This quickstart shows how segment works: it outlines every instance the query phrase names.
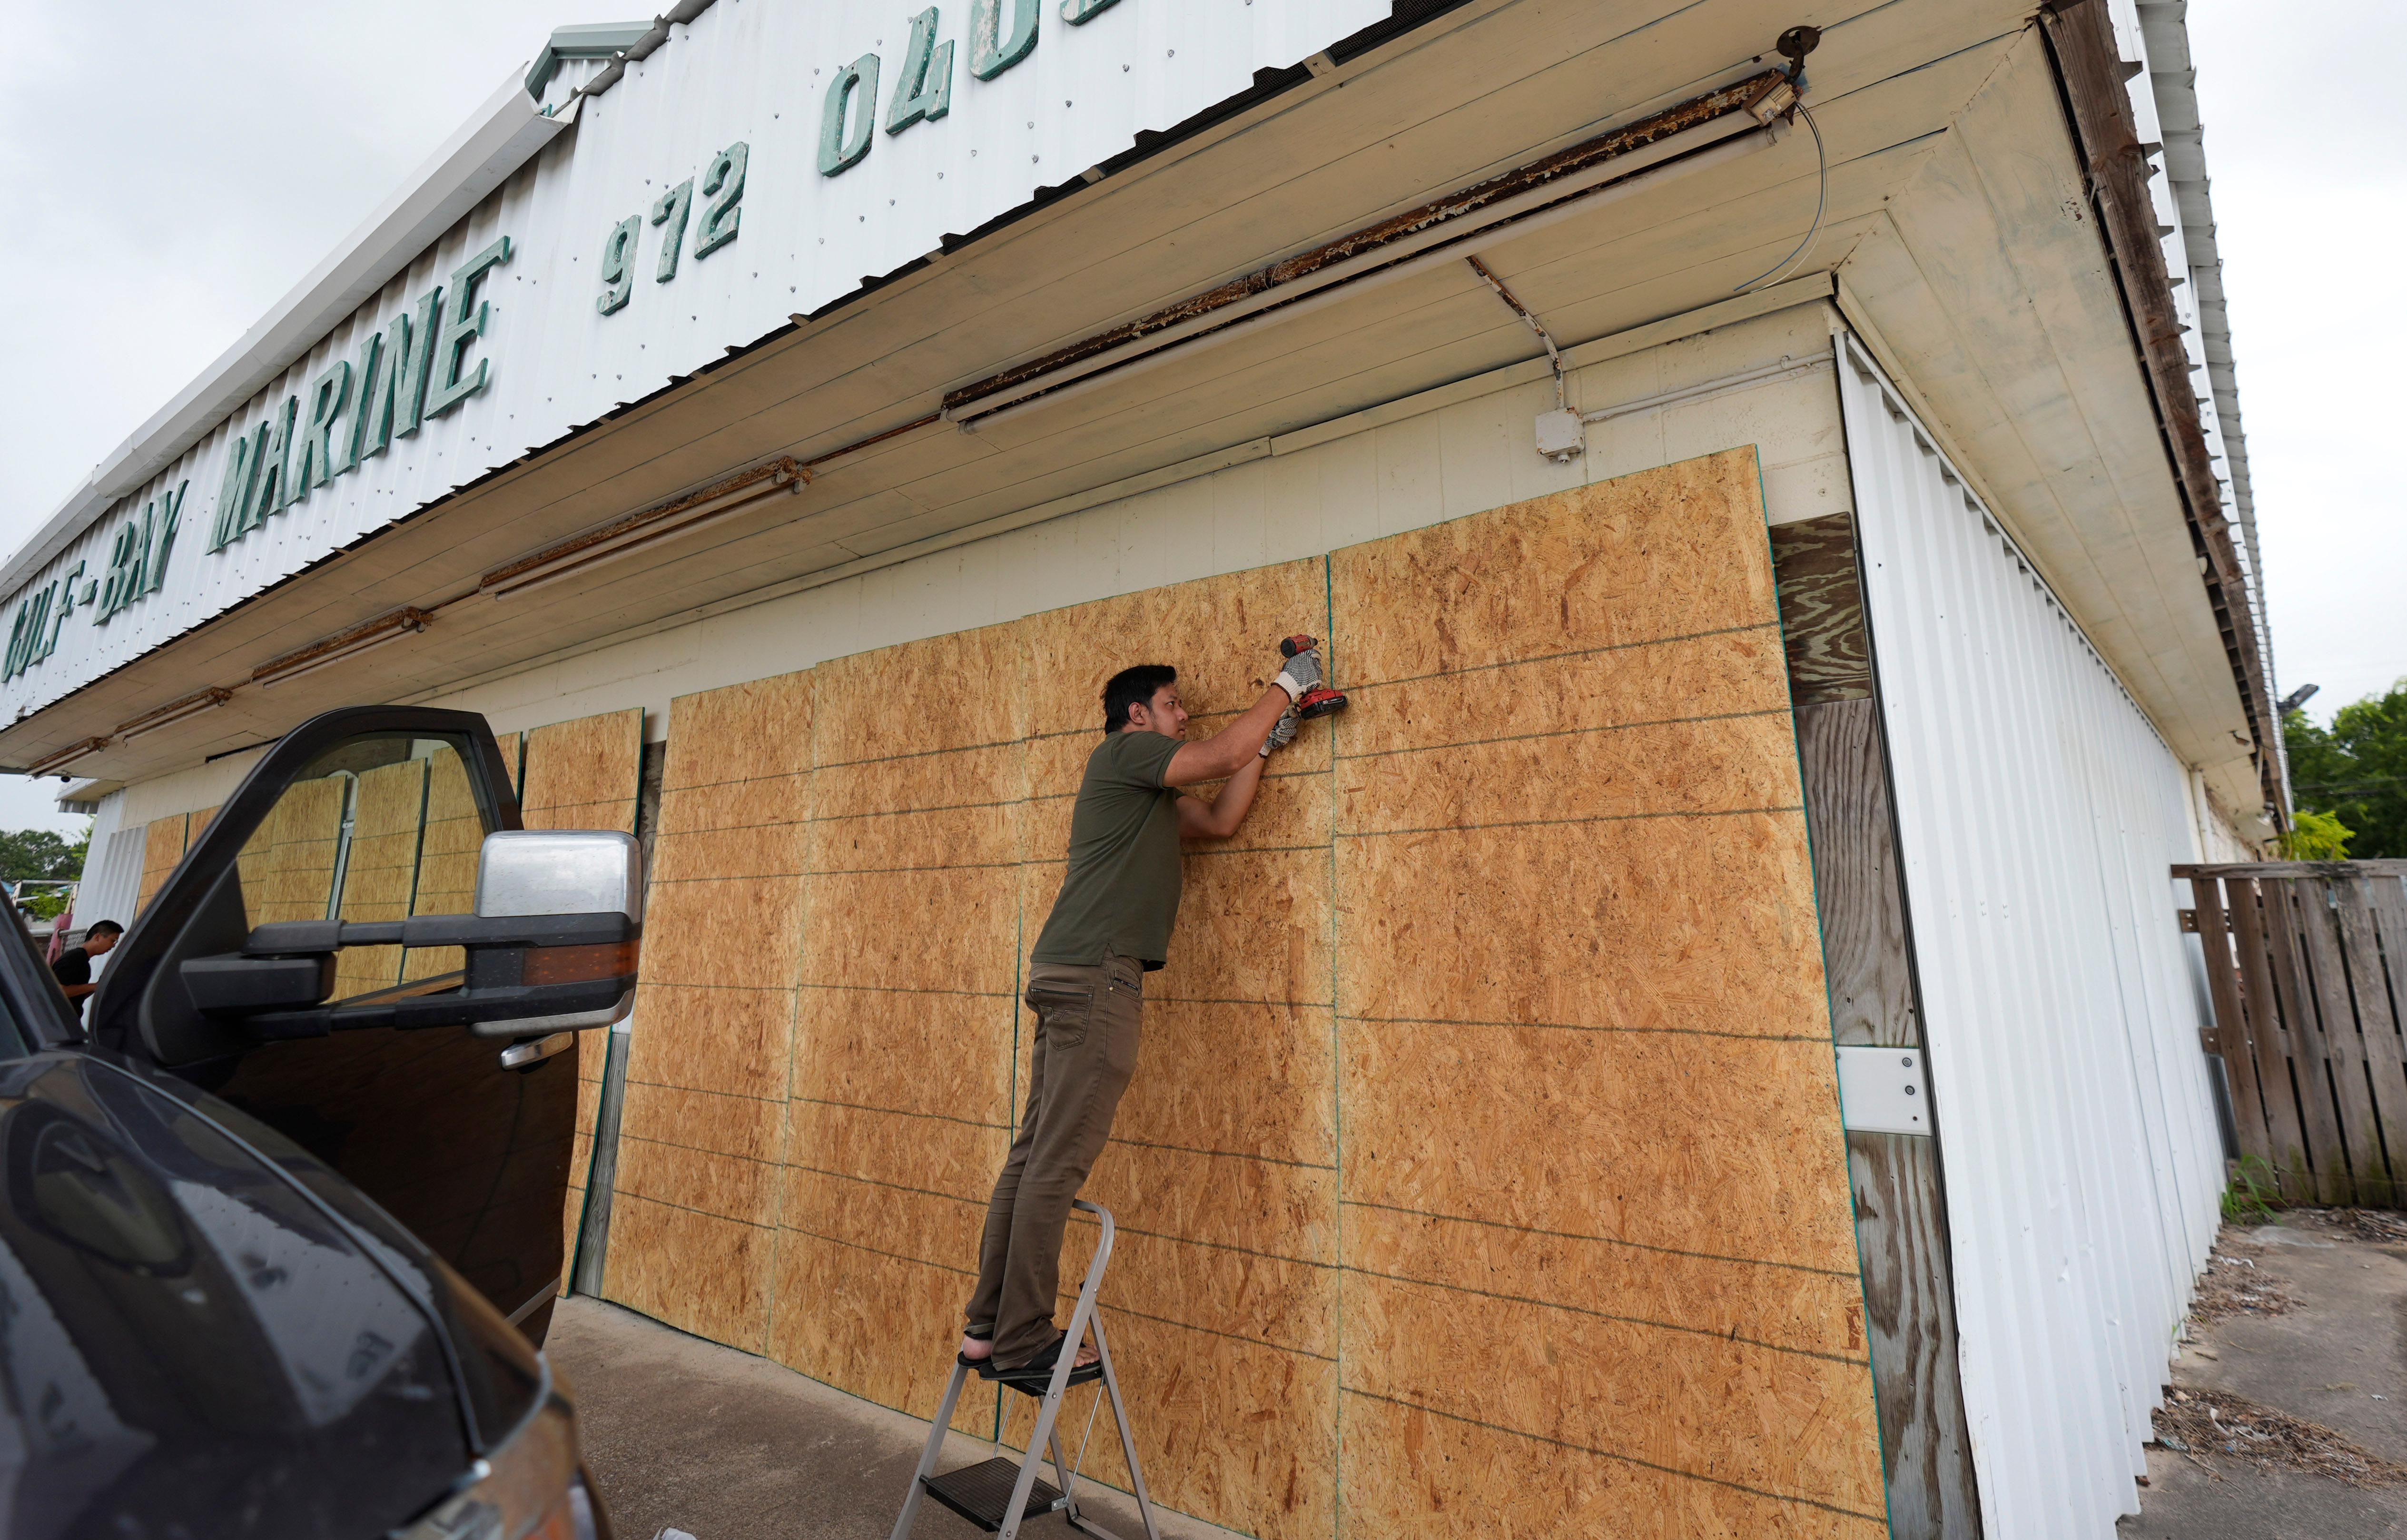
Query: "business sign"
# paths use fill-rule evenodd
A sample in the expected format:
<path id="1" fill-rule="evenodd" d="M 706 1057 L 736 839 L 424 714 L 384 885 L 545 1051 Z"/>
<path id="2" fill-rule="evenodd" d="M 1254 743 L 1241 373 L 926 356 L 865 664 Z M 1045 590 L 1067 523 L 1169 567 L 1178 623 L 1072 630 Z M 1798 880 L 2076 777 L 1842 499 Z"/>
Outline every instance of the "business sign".
<path id="1" fill-rule="evenodd" d="M 1250 88 L 1258 69 L 1289 67 L 1389 15 L 1389 0 L 977 0 L 963 7 L 719 0 L 601 94 L 576 98 L 577 73 L 558 70 L 540 100 L 575 122 L 399 275 L 149 485 L 131 492 L 7 601 L 11 637 L 0 684 L 0 719 L 21 718 L 470 482 L 926 254 L 1184 120 Z"/>

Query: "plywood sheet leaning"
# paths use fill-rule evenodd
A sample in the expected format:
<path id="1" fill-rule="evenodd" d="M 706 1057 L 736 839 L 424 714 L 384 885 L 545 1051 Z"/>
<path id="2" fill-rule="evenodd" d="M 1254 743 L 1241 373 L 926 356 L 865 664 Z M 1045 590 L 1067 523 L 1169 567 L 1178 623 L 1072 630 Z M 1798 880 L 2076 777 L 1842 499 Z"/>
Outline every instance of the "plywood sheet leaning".
<path id="1" fill-rule="evenodd" d="M 1742 449 L 1334 552 L 1330 563 L 1336 659 L 1354 703 L 1337 729 L 1335 898 L 1344 1249 L 1343 1533 L 1883 1534 L 1883 1490 L 1795 749 L 1756 463 Z"/>
<path id="2" fill-rule="evenodd" d="M 425 809 L 426 761 L 413 758 L 361 772 L 353 797 L 351 838 L 344 867 L 337 918 L 361 922 L 408 919 L 415 891 L 421 822 Z M 403 950 L 398 947 L 349 947 L 338 953 L 335 999 L 392 987 L 399 982 Z"/>
<path id="3" fill-rule="evenodd" d="M 353 777 L 339 774 L 289 785 L 236 856 L 238 876 L 249 924 L 328 919 L 342 823 Z"/>
<path id="4" fill-rule="evenodd" d="M 798 947 L 812 695 L 812 676 L 804 672 L 677 698 L 672 704 L 635 1012 L 631 1027 L 604 1293 L 675 1326 L 758 1353 L 767 1350 L 772 1265 L 783 1155 L 790 1032 Z M 530 749 L 531 793 L 563 784 L 544 771 L 541 729 Z"/>
<path id="5" fill-rule="evenodd" d="M 457 750 L 447 746 L 435 749 L 426 759 L 423 809 L 410 912 L 414 915 L 467 914 L 473 912 L 477 867 L 485 828 L 467 773 Z M 415 981 L 459 970 L 464 965 L 460 948 L 410 948 L 404 961 L 403 981 Z"/>
<path id="6" fill-rule="evenodd" d="M 1330 926 L 1331 730 L 1317 721 L 1277 757 L 1236 840 L 1189 846 L 1169 966 L 1147 977 L 1142 1059 L 1087 1192 L 1116 1212 L 1121 1237 L 1104 1295 L 1148 1484 L 1159 1502 L 1263 1537 L 1329 1535 L 1336 1516 L 1338 1242 Z M 1276 640 L 1294 632 L 1328 635 L 1326 570 L 1316 559 L 1218 577 L 1041 614 L 1016 624 L 1030 704 L 1029 863 L 1023 888 L 1024 952 L 1044 923 L 1062 877 L 1071 807 L 1088 756 L 1100 741 L 1102 684 L 1117 669 L 1146 661 L 1175 664 L 1193 738 L 1208 734 L 1256 700 L 1280 667 Z M 1098 1437 L 1087 1471 L 1124 1488 L 1128 1479 L 1116 1444 Z M 1075 1290 L 1092 1245 L 1090 1228 L 1074 1227 L 1062 1281 Z M 1006 1438 L 1025 1439 L 1029 1404 L 1006 1397 Z M 1032 1017 L 1022 1012 L 1019 1048 L 1024 1087 Z M 1083 1426 L 1088 1407 L 1064 1412 Z"/>
<path id="7" fill-rule="evenodd" d="M 136 916 L 143 912 L 180 860 L 188 842 L 188 815 L 177 814 L 152 820 L 145 826 L 144 856 L 135 909 Z"/>
<path id="8" fill-rule="evenodd" d="M 594 829 L 634 834 L 639 788 L 643 716 L 641 708 L 633 707 L 536 727 L 523 734 L 520 754 L 503 753 L 506 766 L 516 763 L 522 826 L 529 829 Z M 578 1034 L 576 1060 L 579 1087 L 577 1124 L 563 1218 L 564 1248 L 563 1292 L 574 1262 L 610 1034 L 591 1030 Z"/>
<path id="9" fill-rule="evenodd" d="M 804 927 L 792 1059 L 789 1165 L 778 1253 L 773 1356 L 826 1382 L 922 1417 L 933 1415 L 949 1368 L 944 1348 L 969 1293 L 986 1191 L 1008 1142 L 1021 917 L 1018 908 L 1026 754 L 1018 653 L 1008 627 L 989 627 L 831 661 L 816 668 Z M 964 1400 L 955 1425 L 990 1437 L 997 1399 L 983 1386 Z"/>

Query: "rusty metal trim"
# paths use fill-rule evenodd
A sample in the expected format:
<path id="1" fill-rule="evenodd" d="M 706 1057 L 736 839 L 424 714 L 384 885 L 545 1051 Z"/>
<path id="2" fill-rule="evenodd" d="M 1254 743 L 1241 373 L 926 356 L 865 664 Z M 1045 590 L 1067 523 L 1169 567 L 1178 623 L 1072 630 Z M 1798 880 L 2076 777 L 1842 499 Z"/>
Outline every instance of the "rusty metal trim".
<path id="1" fill-rule="evenodd" d="M 1744 114 L 1769 86 L 1787 78 L 1782 71 L 1762 72 L 1397 215 L 1174 304 L 1140 319 L 1082 339 L 1055 351 L 947 392 L 942 399 L 947 412 L 1239 302 L 1295 283 L 1338 263 L 1371 252 L 1423 231 L 1473 216 L 1504 199 L 1530 192 L 1682 132 L 1735 114 Z"/>
<path id="2" fill-rule="evenodd" d="M 2154 400 L 2161 436 L 2186 511 L 2195 549 L 2208 563 L 2203 581 L 2250 727 L 2261 788 L 2278 821 L 2287 821 L 2278 739 L 2280 720 L 2262 665 L 2263 654 L 2201 422 L 2148 187 L 2151 172 L 2125 86 L 2125 70 L 2102 0 L 2051 0 L 2038 12 L 2109 261 Z"/>
<path id="3" fill-rule="evenodd" d="M 107 748 L 112 740 L 107 736 L 96 736 L 81 740 L 27 765 L 22 773 L 31 777 L 51 773 L 55 768 Z"/>
<path id="4" fill-rule="evenodd" d="M 196 708 L 222 706 L 232 698 L 234 692 L 228 688 L 210 686 L 176 699 L 118 725 L 113 730 L 114 734 L 121 735 L 140 733 L 146 726 L 185 714 Z"/>
<path id="5" fill-rule="evenodd" d="M 355 649 L 363 643 L 382 638 L 388 634 L 423 631 L 434 616 L 430 610 L 405 606 L 265 662 L 251 671 L 252 681 L 264 683 Z"/>
<path id="6" fill-rule="evenodd" d="M 670 501 L 615 520 L 552 544 L 482 574 L 477 588 L 489 589 L 525 573 L 620 539 L 702 505 L 769 480 L 777 490 L 796 483 L 806 484 L 815 478 L 812 470 L 788 456 L 732 475 Z"/>

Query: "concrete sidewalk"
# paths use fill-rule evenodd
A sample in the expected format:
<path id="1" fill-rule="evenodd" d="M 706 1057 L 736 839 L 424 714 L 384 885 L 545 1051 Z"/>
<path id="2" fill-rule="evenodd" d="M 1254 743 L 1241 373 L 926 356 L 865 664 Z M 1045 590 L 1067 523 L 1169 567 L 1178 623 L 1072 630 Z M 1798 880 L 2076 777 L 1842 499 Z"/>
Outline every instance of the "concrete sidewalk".
<path id="1" fill-rule="evenodd" d="M 2219 1291 L 2236 1312 L 2193 1329 L 2172 1370 L 2172 1385 L 2199 1406 L 2228 1394 L 2330 1430 L 2371 1455 L 2407 1465 L 2407 1245 L 2369 1241 L 2338 1214 L 2297 1210 L 2271 1225 L 2225 1230 L 2200 1299 Z M 2151 1445 L 2140 1516 L 2122 1520 L 2117 1533 L 2133 1540 L 2407 1540 L 2407 1485 L 2357 1486 L 2300 1468 L 2272 1442 L 2223 1434 L 2191 1410 L 2189 1451 Z"/>
<path id="2" fill-rule="evenodd" d="M 926 1422 L 840 1392 L 765 1360 L 684 1333 L 622 1308 L 580 1295 L 559 1302 L 546 1350 L 576 1395 L 588 1462 L 621 1540 L 651 1540 L 673 1526 L 703 1540 L 883 1540 L 890 1535 L 927 1433 Z M 1080 1480 L 1081 1507 L 1127 1540 L 1144 1540 L 1132 1504 L 1119 1493 Z M 915 1540 L 967 1540 L 982 1532 L 933 1502 L 923 1503 Z M 1163 1540 L 1229 1540 L 1231 1532 L 1156 1509 Z M 994 1455 L 994 1447 L 954 1433 L 939 1469 L 949 1469 Z M 1032 1537 L 1075 1535 L 1062 1519 L 1049 1516 L 1027 1526 Z M 1111 1438 L 1107 1415 L 1096 1425 L 1099 1441 Z"/>

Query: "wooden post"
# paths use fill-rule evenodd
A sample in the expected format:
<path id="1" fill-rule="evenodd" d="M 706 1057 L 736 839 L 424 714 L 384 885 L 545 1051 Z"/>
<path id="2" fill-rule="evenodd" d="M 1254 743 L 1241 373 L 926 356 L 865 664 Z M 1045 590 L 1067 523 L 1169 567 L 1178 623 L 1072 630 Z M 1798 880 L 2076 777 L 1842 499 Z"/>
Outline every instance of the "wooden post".
<path id="1" fill-rule="evenodd" d="M 2283 1196 L 2292 1202 L 2315 1201 L 2316 1190 L 2306 1145 L 2291 1057 L 2293 1038 L 2275 1002 L 2262 900 L 2255 880 L 2240 880 L 2229 885 L 2230 911 L 2240 941 L 2243 979 L 2258 1078 L 2264 1101 L 2278 1182 Z"/>
<path id="2" fill-rule="evenodd" d="M 1852 517 L 1844 513 L 1775 527 L 1772 534 L 1836 1044 L 1923 1047 L 1887 768 L 1859 579 Z M 1899 1540 L 1980 1535 L 1982 1522 L 1958 1379 L 1955 1299 L 1938 1136 L 1850 1132 L 1845 1135 L 1856 1210 L 1892 1536 Z"/>
<path id="3" fill-rule="evenodd" d="M 2216 1024 L 2214 1033 L 2216 1051 L 2224 1062 L 2230 1091 L 2235 1128 L 2242 1155 L 2256 1155 L 2271 1163 L 2273 1158 L 2246 1016 L 2243 1009 L 2229 920 L 2222 899 L 2220 878 L 2196 877 L 2191 879 L 2200 936 Z"/>

